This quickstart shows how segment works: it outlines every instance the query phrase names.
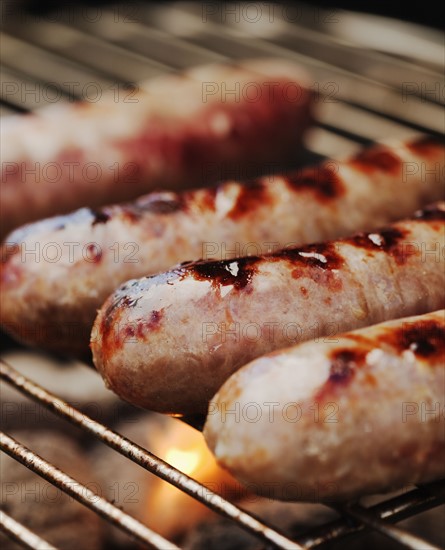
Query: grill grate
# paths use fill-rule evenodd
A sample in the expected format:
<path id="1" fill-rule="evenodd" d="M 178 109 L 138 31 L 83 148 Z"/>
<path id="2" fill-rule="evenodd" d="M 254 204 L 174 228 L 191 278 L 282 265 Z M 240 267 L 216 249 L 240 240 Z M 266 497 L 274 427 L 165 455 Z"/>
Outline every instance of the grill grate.
<path id="1" fill-rule="evenodd" d="M 211 508 L 216 512 L 231 519 L 263 540 L 277 548 L 292 550 L 315 548 L 327 542 L 332 542 L 359 531 L 368 526 L 397 541 L 405 547 L 417 550 L 422 543 L 422 548 L 437 548 L 389 524 L 386 521 L 399 521 L 421 511 L 427 510 L 445 501 L 445 482 L 435 483 L 417 489 L 372 508 L 372 512 L 357 505 L 338 507 L 344 518 L 305 536 L 300 543 L 294 542 L 245 512 L 146 450 L 86 415 L 16 371 L 1 359 L 0 364 L 0 373 L 1 379 L 11 384 L 22 393 L 38 402 L 55 414 L 81 428 L 135 463 L 165 480 Z M 9 454 L 64 491 L 132 534 L 142 541 L 162 550 L 176 547 L 164 541 L 162 546 L 156 544 L 163 540 L 139 523 L 117 509 L 84 486 L 76 482 L 77 492 L 73 491 L 72 478 L 63 474 L 59 470 L 30 451 L 2 432 L 0 448 Z M 347 516 L 360 520 L 357 524 L 351 525 Z"/>
<path id="2" fill-rule="evenodd" d="M 397 22 L 397 45 L 391 40 L 382 23 L 349 13 L 293 4 L 287 7 L 264 3 L 255 4 L 256 15 L 248 11 L 249 4 L 183 3 L 113 5 L 90 7 L 65 3 L 62 9 L 41 16 L 18 10 L 11 1 L 2 4 L 3 16 L 0 115 L 34 110 L 54 100 L 54 92 L 62 102 L 82 98 L 89 83 L 94 82 L 102 90 L 124 91 L 127 84 L 164 73 L 203 63 L 266 55 L 295 60 L 312 73 L 319 96 L 318 120 L 307 139 L 304 161 L 309 162 L 325 157 L 351 154 L 360 147 L 388 137 L 404 139 L 422 131 L 437 136 L 443 133 L 441 35 Z M 160 477 L 257 536 L 266 545 L 284 549 L 316 548 L 340 541 L 353 534 L 373 529 L 411 549 L 436 547 L 398 528 L 392 524 L 445 503 L 445 482 L 427 484 L 368 508 L 353 504 L 334 507 L 341 517 L 292 541 L 141 447 L 84 414 L 1 361 L 1 378 L 27 396 L 101 441 L 140 466 Z M 141 541 L 155 548 L 178 548 L 104 499 L 88 493 L 87 487 L 71 482 L 71 478 L 7 435 L 1 434 L 1 449 Z M 27 548 L 53 548 L 2 511 L 0 521 L 3 530 Z M 385 52 L 366 49 L 366 37 L 376 36 L 378 23 Z M 198 428 L 196 419 L 186 420 Z M 356 29 L 364 29 L 362 38 Z"/>

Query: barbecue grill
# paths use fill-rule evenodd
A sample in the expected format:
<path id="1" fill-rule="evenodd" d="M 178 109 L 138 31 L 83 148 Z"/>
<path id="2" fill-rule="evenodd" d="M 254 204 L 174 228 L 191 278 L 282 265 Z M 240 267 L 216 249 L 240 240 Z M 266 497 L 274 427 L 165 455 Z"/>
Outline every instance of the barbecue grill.
<path id="1" fill-rule="evenodd" d="M 6 2 L 2 4 L 4 29 L 2 34 L 3 60 L 1 75 L 1 115 L 31 111 L 54 101 L 90 100 L 109 89 L 118 94 L 131 93 L 132 86 L 139 80 L 205 63 L 253 57 L 276 56 L 296 61 L 313 75 L 318 96 L 317 121 L 306 140 L 302 163 L 313 162 L 326 157 L 351 154 L 360 147 L 388 137 L 404 139 L 419 133 L 442 136 L 444 127 L 443 110 L 443 45 L 440 33 L 410 24 L 297 4 L 286 6 L 263 3 L 164 3 L 159 5 L 139 3 L 92 6 L 62 3 L 60 8 L 42 14 Z M 294 549 L 326 547 L 362 532 L 376 530 L 407 548 L 418 549 L 437 548 L 433 544 L 395 526 L 397 522 L 438 506 L 445 501 L 445 481 L 417 487 L 369 507 L 354 503 L 333 506 L 341 517 L 292 540 L 105 425 L 95 420 L 23 375 L 1 360 L 1 379 L 64 420 L 73 424 L 130 460 L 183 491 L 221 515 L 232 520 L 258 538 L 260 547 Z M 99 496 L 8 435 L 1 433 L 2 450 L 145 545 L 159 549 L 178 548 L 107 500 Z M 2 530 L 25 547 L 37 549 L 53 547 L 2 511 L 0 517 Z M 199 430 L 202 419 L 183 418 Z"/>

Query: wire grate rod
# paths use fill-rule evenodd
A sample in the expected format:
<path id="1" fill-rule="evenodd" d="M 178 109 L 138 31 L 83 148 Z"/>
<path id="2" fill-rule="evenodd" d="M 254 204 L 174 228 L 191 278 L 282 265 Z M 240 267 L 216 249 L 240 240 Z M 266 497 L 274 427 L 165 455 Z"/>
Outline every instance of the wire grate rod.
<path id="1" fill-rule="evenodd" d="M 23 393 L 43 405 L 54 413 L 98 438 L 104 443 L 132 461 L 183 491 L 221 515 L 233 520 L 246 529 L 266 542 L 284 550 L 302 550 L 302 546 L 292 541 L 277 531 L 269 527 L 253 516 L 247 513 L 164 461 L 133 442 L 82 413 L 55 395 L 47 391 L 18 372 L 2 360 L 0 360 L 0 376 Z"/>

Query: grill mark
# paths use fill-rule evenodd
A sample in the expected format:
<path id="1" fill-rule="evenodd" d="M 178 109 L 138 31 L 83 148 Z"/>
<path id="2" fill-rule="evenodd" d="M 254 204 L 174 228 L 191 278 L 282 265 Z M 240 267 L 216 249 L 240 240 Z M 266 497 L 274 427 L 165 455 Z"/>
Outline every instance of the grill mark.
<path id="1" fill-rule="evenodd" d="M 344 264 L 344 258 L 337 252 L 335 243 L 331 242 L 327 242 L 325 243 L 318 243 L 296 248 L 285 248 L 272 257 L 289 259 L 292 263 L 315 267 L 326 270 L 340 269 Z"/>
<path id="2" fill-rule="evenodd" d="M 440 202 L 428 206 L 418 211 L 414 215 L 414 221 L 445 221 L 445 202 Z"/>
<path id="3" fill-rule="evenodd" d="M 382 335 L 381 340 L 396 349 L 398 353 L 409 350 L 414 353 L 417 357 L 425 359 L 438 359 L 445 356 L 445 320 L 432 320 L 427 320 L 403 323 L 402 327 L 395 330 L 390 328 L 386 333 Z"/>
<path id="4" fill-rule="evenodd" d="M 356 369 L 363 364 L 368 351 L 368 350 L 365 351 L 359 348 L 352 348 L 350 349 L 347 348 L 343 349 L 333 351 L 330 356 L 331 362 L 330 371 L 328 383 L 337 384 L 341 384 L 343 385 L 349 382 L 355 374 Z"/>
<path id="5" fill-rule="evenodd" d="M 390 228 L 379 231 L 367 233 L 360 233 L 344 240 L 346 242 L 357 245 L 362 248 L 367 248 L 373 250 L 382 250 L 389 251 L 400 243 L 401 239 L 405 238 L 407 233 L 395 228 Z"/>
<path id="6" fill-rule="evenodd" d="M 134 343 L 138 341 L 143 341 L 149 333 L 159 331 L 160 329 L 164 311 L 162 307 L 160 311 L 152 310 L 148 318 L 149 319 L 144 318 L 138 319 L 125 325 L 120 331 L 116 342 L 119 347 L 122 347 L 124 343 Z"/>
<path id="7" fill-rule="evenodd" d="M 350 160 L 350 164 L 357 167 L 362 171 L 371 172 L 378 170 L 396 175 L 400 171 L 402 164 L 401 159 L 388 148 L 371 148 L 358 154 Z"/>
<path id="8" fill-rule="evenodd" d="M 93 216 L 93 221 L 92 219 L 91 225 L 94 226 L 98 224 L 103 224 L 107 222 L 110 218 L 110 215 L 105 212 L 106 211 L 100 210 L 95 210 L 91 209 L 90 211 Z"/>
<path id="9" fill-rule="evenodd" d="M 215 288 L 220 286 L 233 285 L 235 289 L 242 290 L 251 283 L 253 276 L 257 273 L 259 264 L 263 262 L 278 262 L 284 259 L 290 262 L 294 267 L 291 273 L 293 278 L 297 279 L 309 276 L 315 281 L 323 284 L 333 291 L 339 291 L 342 287 L 342 282 L 334 272 L 344 265 L 344 259 L 336 252 L 334 243 L 319 243 L 300 248 L 286 248 L 275 254 L 263 257 L 253 256 L 215 262 L 207 261 L 184 263 L 177 269 L 182 277 L 190 275 L 196 280 L 209 280 Z"/>
<path id="10" fill-rule="evenodd" d="M 361 367 L 365 364 L 367 355 L 370 349 L 365 346 L 363 347 L 359 347 L 335 349 L 329 356 L 330 364 L 329 378 L 326 381 L 316 393 L 314 397 L 315 401 L 321 401 L 331 399 L 337 390 L 346 386 L 354 379 L 357 369 Z"/>
<path id="11" fill-rule="evenodd" d="M 118 297 L 106 310 L 105 313 L 105 317 L 109 317 L 113 313 L 116 308 L 132 308 L 136 306 L 141 297 L 136 298 L 132 298 L 132 297 L 128 295 Z"/>
<path id="12" fill-rule="evenodd" d="M 444 149 L 444 143 L 435 138 L 431 136 L 423 136 L 409 143 L 405 146 L 412 152 L 424 156 L 431 156 L 435 154 L 439 148 Z"/>
<path id="13" fill-rule="evenodd" d="M 116 350 L 121 349 L 125 341 L 130 337 L 132 324 L 131 322 L 123 326 L 119 324 L 119 320 L 122 314 L 122 309 L 134 308 L 142 297 L 134 298 L 128 295 L 121 295 L 111 302 L 106 309 L 101 319 L 99 331 L 102 341 L 102 352 L 104 357 L 111 357 Z M 133 283 L 125 285 L 122 290 L 127 289 L 137 283 L 135 280 Z"/>
<path id="14" fill-rule="evenodd" d="M 360 248 L 368 250 L 371 253 L 379 251 L 383 251 L 393 256 L 398 265 L 402 265 L 412 256 L 420 253 L 414 246 L 407 247 L 406 239 L 408 232 L 394 227 L 389 228 L 367 233 L 360 233 L 348 238 L 342 240 L 341 242 L 353 245 Z"/>
<path id="15" fill-rule="evenodd" d="M 298 172 L 292 173 L 285 177 L 286 184 L 294 191 L 299 191 L 303 189 L 308 189 L 316 193 L 321 200 L 333 200 L 344 194 L 345 189 L 340 177 L 338 175 L 338 166 L 332 162 L 328 165 L 325 165 L 320 167 L 308 168 Z"/>
<path id="16" fill-rule="evenodd" d="M 158 329 L 163 316 L 163 309 L 162 309 L 158 311 L 155 310 L 151 312 L 150 319 L 147 325 L 150 329 L 151 330 Z"/>
<path id="17" fill-rule="evenodd" d="M 248 286 L 251 282 L 252 278 L 257 271 L 257 263 L 262 260 L 260 257 L 253 256 L 230 260 L 226 260 L 215 262 L 209 262 L 203 261 L 182 265 L 181 269 L 183 276 L 190 274 L 195 280 L 211 282 L 213 287 L 232 285 L 237 290 L 241 290 Z"/>
<path id="18" fill-rule="evenodd" d="M 327 242 L 314 244 L 299 248 L 290 248 L 284 249 L 275 256 L 279 259 L 287 259 L 293 267 L 291 273 L 292 279 L 308 278 L 332 292 L 338 292 L 342 290 L 343 284 L 337 273 L 344 265 L 344 258 L 337 252 L 335 244 Z"/>
<path id="19" fill-rule="evenodd" d="M 267 206 L 271 201 L 269 196 L 268 196 L 265 184 L 259 179 L 254 179 L 243 183 L 241 187 L 235 204 L 232 209 L 228 212 L 227 216 L 232 219 L 236 220 L 255 210 L 259 206 Z"/>

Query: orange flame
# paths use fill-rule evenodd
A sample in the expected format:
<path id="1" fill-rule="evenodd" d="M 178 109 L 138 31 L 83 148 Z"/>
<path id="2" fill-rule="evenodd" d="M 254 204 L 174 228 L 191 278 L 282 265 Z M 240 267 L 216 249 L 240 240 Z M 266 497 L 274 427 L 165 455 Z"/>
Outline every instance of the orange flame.
<path id="1" fill-rule="evenodd" d="M 207 446 L 201 433 L 175 419 L 167 419 L 167 429 L 162 430 L 162 435 L 159 439 L 159 444 L 152 450 L 167 462 L 215 492 L 230 500 L 234 495 L 245 496 L 246 491 L 233 477 L 219 466 Z M 147 496 L 146 515 L 146 524 L 166 538 L 175 539 L 194 526 L 214 514 L 210 509 L 175 487 L 160 479 L 155 479 Z"/>

